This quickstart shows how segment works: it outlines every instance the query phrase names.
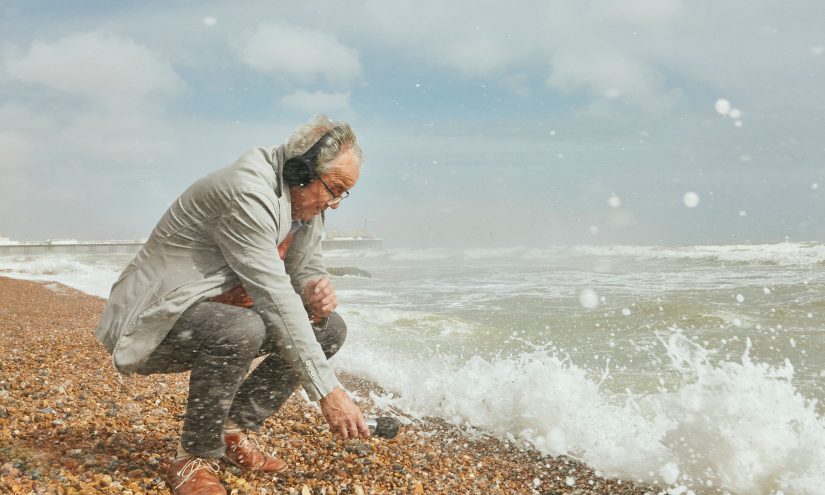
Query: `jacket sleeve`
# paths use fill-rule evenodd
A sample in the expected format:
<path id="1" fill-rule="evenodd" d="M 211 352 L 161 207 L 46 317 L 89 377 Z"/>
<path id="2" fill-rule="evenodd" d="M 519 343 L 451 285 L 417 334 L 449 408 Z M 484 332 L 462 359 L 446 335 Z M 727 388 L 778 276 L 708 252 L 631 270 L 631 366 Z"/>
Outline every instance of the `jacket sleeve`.
<path id="1" fill-rule="evenodd" d="M 287 360 L 298 374 L 305 391 L 312 400 L 319 400 L 340 385 L 315 336 L 299 295 L 294 290 L 277 251 L 278 227 L 278 206 L 262 193 L 244 192 L 235 197 L 229 209 L 220 217 L 214 231 L 214 239 L 229 267 L 235 272 L 255 303 L 254 308 L 261 316 L 269 333 L 281 350 L 283 358 Z"/>
<path id="2" fill-rule="evenodd" d="M 287 273 L 291 276 L 293 287 L 298 294 L 302 294 L 303 288 L 308 281 L 330 276 L 324 265 L 321 246 L 321 234 L 323 230 L 323 213 L 311 220 L 312 224 L 298 231 L 291 247 L 287 252 L 284 261 Z"/>

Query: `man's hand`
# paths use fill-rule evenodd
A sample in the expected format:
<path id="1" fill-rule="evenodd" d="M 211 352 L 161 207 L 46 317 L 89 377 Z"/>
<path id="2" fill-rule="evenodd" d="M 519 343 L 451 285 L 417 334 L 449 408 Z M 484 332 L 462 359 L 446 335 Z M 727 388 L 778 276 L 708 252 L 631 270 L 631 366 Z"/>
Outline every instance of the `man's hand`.
<path id="1" fill-rule="evenodd" d="M 342 439 L 353 438 L 366 438 L 370 436 L 369 430 L 366 424 L 362 413 L 356 404 L 352 401 L 344 390 L 337 386 L 332 392 L 320 400 L 320 406 L 323 414 L 332 431 L 338 434 Z"/>
<path id="2" fill-rule="evenodd" d="M 302 293 L 302 297 L 305 305 L 309 308 L 312 316 L 322 318 L 326 318 L 337 306 L 337 297 L 331 282 L 328 278 L 324 277 L 319 279 L 309 281 L 305 286 Z"/>

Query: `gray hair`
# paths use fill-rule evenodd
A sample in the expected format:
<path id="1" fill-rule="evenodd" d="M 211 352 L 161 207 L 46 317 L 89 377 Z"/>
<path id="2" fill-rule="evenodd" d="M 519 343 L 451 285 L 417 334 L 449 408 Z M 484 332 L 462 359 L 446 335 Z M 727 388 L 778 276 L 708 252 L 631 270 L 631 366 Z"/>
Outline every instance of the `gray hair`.
<path id="1" fill-rule="evenodd" d="M 350 125 L 344 122 L 336 122 L 323 115 L 318 115 L 313 120 L 302 125 L 295 130 L 286 142 L 284 154 L 287 160 L 304 153 L 326 134 L 328 136 L 318 155 L 318 168 L 317 173 L 324 174 L 332 171 L 332 161 L 343 151 L 352 150 L 356 165 L 359 171 L 363 163 L 363 154 L 357 143 L 356 136 Z"/>

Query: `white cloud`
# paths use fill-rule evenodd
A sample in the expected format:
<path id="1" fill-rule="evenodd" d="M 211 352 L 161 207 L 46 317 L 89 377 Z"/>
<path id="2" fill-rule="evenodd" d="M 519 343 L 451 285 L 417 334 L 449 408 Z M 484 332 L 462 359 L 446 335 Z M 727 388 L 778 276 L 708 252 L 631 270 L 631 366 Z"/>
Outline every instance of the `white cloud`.
<path id="1" fill-rule="evenodd" d="M 301 82 L 314 80 L 320 77 L 332 82 L 345 83 L 355 80 L 361 76 L 361 65 L 357 51 L 341 44 L 335 35 L 301 28 L 292 27 L 278 23 L 273 23 L 261 25 L 237 45 L 236 49 L 241 61 L 257 71 Z"/>
<path id="2" fill-rule="evenodd" d="M 489 75 L 502 70 L 514 62 L 517 57 L 518 52 L 514 53 L 507 45 L 493 37 L 477 36 L 457 40 L 453 43 L 448 44 L 440 52 L 439 58 L 446 65 L 455 67 L 466 74 L 477 75 Z"/>
<path id="3" fill-rule="evenodd" d="M 560 52 L 553 57 L 551 63 L 551 73 L 546 82 L 552 88 L 567 92 L 571 92 L 583 88 L 593 94 L 596 98 L 617 99 L 631 103 L 653 113 L 669 110 L 676 102 L 679 92 L 665 88 L 660 74 L 650 66 L 622 51 L 604 50 L 575 53 L 569 52 Z"/>
<path id="4" fill-rule="evenodd" d="M 0 169 L 5 174 L 12 170 L 24 171 L 31 163 L 37 153 L 54 140 L 58 132 L 51 117 L 42 112 L 37 112 L 27 106 L 12 102 L 0 105 Z"/>
<path id="5" fill-rule="evenodd" d="M 322 113 L 338 115 L 351 112 L 350 101 L 351 92 L 341 93 L 328 93 L 321 91 L 310 92 L 301 90 L 295 92 L 285 96 L 281 100 L 283 106 L 299 113 L 310 114 Z"/>
<path id="6" fill-rule="evenodd" d="M 34 40 L 28 49 L 6 55 L 5 67 L 8 74 L 17 81 L 42 84 L 60 91 L 87 98 L 94 103 L 106 105 L 134 103 L 151 95 L 177 92 L 184 85 L 169 63 L 147 48 L 127 38 L 109 32 L 93 31 L 72 34 L 53 42 Z"/>
<path id="7" fill-rule="evenodd" d="M 535 22 L 540 16 L 530 9 L 530 22 L 525 22 L 525 10 L 500 2 L 481 2 L 471 6 L 455 2 L 428 3 L 423 9 L 420 2 L 401 0 L 391 3 L 369 0 L 364 5 L 365 26 L 364 31 L 381 40 L 382 45 L 394 46 L 399 55 L 410 56 L 427 64 L 435 64 L 455 70 L 465 75 L 486 77 L 499 74 L 530 57 L 540 49 L 542 36 L 537 36 L 546 27 L 540 22 Z M 519 26 L 510 30 L 509 26 Z"/>
<path id="8" fill-rule="evenodd" d="M 61 129 L 57 136 L 61 149 L 70 150 L 73 155 L 92 157 L 97 160 L 105 160 L 107 165 L 113 167 L 125 161 L 136 160 L 144 161 L 166 156 L 177 146 L 173 137 L 175 127 L 159 116 L 143 114 L 139 112 L 128 112 L 88 111 L 74 114 L 66 127 Z"/>
<path id="9" fill-rule="evenodd" d="M 0 128 L 7 130 L 13 130 L 30 135 L 45 135 L 54 132 L 55 128 L 54 123 L 54 118 L 46 112 L 39 112 L 24 104 L 12 101 L 0 105 Z"/>
<path id="10" fill-rule="evenodd" d="M 27 134 L 14 130 L 0 130 L 0 171 L 5 171 L 17 169 L 24 167 L 29 161 L 34 151 L 34 140 Z"/>
<path id="11" fill-rule="evenodd" d="M 169 136 L 169 124 L 161 103 L 184 87 L 183 82 L 164 58 L 143 45 L 123 36 L 103 31 L 73 33 L 54 41 L 33 40 L 28 47 L 7 52 L 1 63 L 8 77 L 6 85 L 28 84 L 48 87 L 69 96 L 56 104 L 48 92 L 21 92 L 15 101 L 0 106 L 0 127 L 8 131 L 0 144 L 0 159 L 10 161 L 10 153 L 18 163 L 37 152 L 39 157 L 71 156 L 81 163 L 93 163 L 103 159 L 107 165 L 138 157 L 143 159 L 164 154 L 175 146 Z M 22 136 L 38 144 L 35 149 L 28 151 Z"/>
<path id="12" fill-rule="evenodd" d="M 600 5 L 598 9 L 604 9 L 604 13 L 609 17 L 629 22 L 641 24 L 658 24 L 672 21 L 684 14 L 686 7 L 683 0 L 613 0 Z"/>

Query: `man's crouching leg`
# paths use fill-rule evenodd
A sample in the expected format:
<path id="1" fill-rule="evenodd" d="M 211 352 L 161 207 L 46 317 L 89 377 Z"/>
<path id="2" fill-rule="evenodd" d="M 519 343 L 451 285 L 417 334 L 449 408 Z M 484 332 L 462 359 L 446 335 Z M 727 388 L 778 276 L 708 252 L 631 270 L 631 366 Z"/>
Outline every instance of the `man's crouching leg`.
<path id="1" fill-rule="evenodd" d="M 292 368 L 280 356 L 277 349 L 268 341 L 262 351 L 270 354 L 255 369 L 243 383 L 235 396 L 229 415 L 225 436 L 227 447 L 225 458 L 234 464 L 245 469 L 273 473 L 286 469 L 286 463 L 264 453 L 246 436 L 243 429 L 258 430 L 263 422 L 277 410 L 297 387 L 299 380 Z M 335 354 L 342 345 L 346 336 L 346 326 L 340 316 L 334 313 L 319 325 L 314 325 L 315 336 L 328 358 Z"/>
<path id="2" fill-rule="evenodd" d="M 262 361 L 242 384 L 236 395 L 229 413 L 229 418 L 242 428 L 257 430 L 262 426 L 263 422 L 282 406 L 299 384 L 298 376 L 287 362 L 281 358 L 277 349 L 267 341 L 263 350 L 272 353 Z M 313 326 L 316 338 L 328 359 L 340 349 L 346 339 L 347 329 L 343 318 L 333 311 L 327 319 Z"/>
<path id="3" fill-rule="evenodd" d="M 266 335 L 264 323 L 255 312 L 242 308 L 217 303 L 203 302 L 194 305 L 183 313 L 173 328 L 140 371 L 144 374 L 159 373 L 171 373 L 191 370 L 187 407 L 179 451 L 169 470 L 167 478 L 175 494 L 205 493 L 222 495 L 225 491 L 217 477 L 217 460 L 223 456 L 226 449 L 224 438 L 224 424 L 234 397 L 246 374 L 253 359 L 259 352 Z"/>

